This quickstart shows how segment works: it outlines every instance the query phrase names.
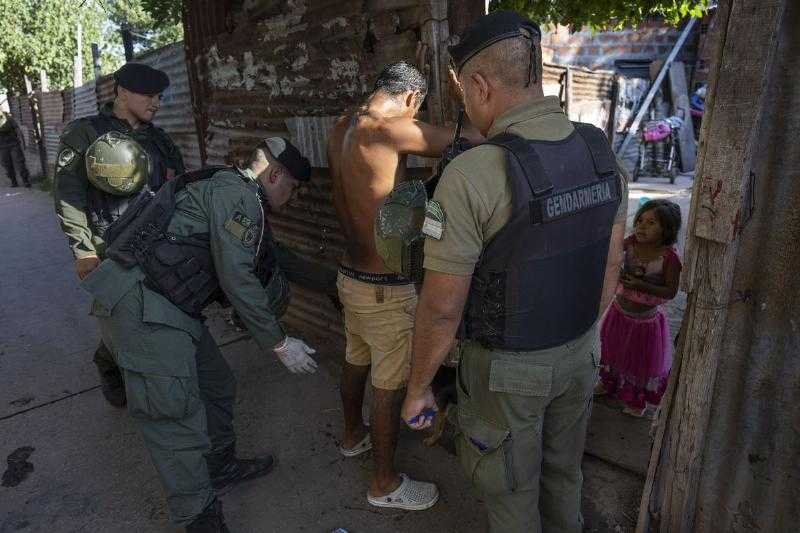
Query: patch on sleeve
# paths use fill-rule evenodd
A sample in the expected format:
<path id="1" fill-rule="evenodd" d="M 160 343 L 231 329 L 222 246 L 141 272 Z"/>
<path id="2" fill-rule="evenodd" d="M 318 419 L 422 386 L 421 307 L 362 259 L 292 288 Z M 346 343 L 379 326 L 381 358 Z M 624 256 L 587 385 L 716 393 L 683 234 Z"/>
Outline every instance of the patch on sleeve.
<path id="1" fill-rule="evenodd" d="M 258 229 L 254 221 L 242 212 L 237 210 L 232 215 L 224 224 L 224 228 L 236 238 L 240 240 L 244 245 L 249 247 L 254 245 L 258 234 Z"/>
<path id="2" fill-rule="evenodd" d="M 74 161 L 77 154 L 73 149 L 69 148 L 65 148 L 58 154 L 57 161 L 56 170 L 59 170 L 69 165 Z"/>
<path id="3" fill-rule="evenodd" d="M 430 237 L 436 240 L 441 240 L 445 229 L 446 221 L 446 217 L 444 211 L 439 202 L 431 200 L 427 202 L 425 219 L 422 228 L 422 232 L 425 236 Z"/>

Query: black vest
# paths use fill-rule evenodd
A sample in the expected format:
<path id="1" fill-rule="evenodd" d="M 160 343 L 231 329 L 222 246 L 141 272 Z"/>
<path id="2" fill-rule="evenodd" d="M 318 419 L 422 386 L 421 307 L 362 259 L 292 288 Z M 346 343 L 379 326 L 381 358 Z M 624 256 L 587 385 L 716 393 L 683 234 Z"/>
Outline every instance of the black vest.
<path id="1" fill-rule="evenodd" d="M 208 232 L 186 236 L 175 235 L 167 231 L 175 211 L 177 194 L 189 184 L 205 179 L 210 179 L 219 171 L 230 167 L 217 166 L 186 173 L 170 181 L 156 193 L 145 190 L 137 196 L 128 209 L 108 230 L 108 256 L 127 269 L 139 264 L 146 277 L 145 284 L 153 290 L 161 294 L 190 316 L 199 317 L 202 310 L 213 301 L 221 300 L 223 296 L 212 259 Z M 269 225 L 264 218 L 257 250 L 255 273 L 265 288 L 269 285 L 277 268 Z M 266 199 L 259 195 L 266 215 L 268 208 Z"/>
<path id="2" fill-rule="evenodd" d="M 502 147 L 506 150 L 506 172 L 513 197 L 513 212 L 508 222 L 485 247 L 474 272 L 461 335 L 478 341 L 487 348 L 521 351 L 539 350 L 560 345 L 584 334 L 597 319 L 611 232 L 621 195 L 621 189 L 614 156 L 602 131 L 588 124 L 574 123 L 575 132 L 561 142 L 531 141 L 505 132 L 485 142 Z"/>
<path id="3" fill-rule="evenodd" d="M 123 214 L 134 197 L 130 196 L 120 196 L 109 194 L 90 185 L 87 192 L 87 209 L 91 225 L 97 234 L 103 237 L 109 226 Z M 149 155 L 151 164 L 148 185 L 152 191 L 157 191 L 164 184 L 168 166 L 168 148 L 160 139 L 156 139 L 149 135 L 146 139 L 142 136 L 135 139 Z M 101 114 L 88 119 L 91 125 L 97 134 L 97 138 L 115 129 L 111 119 Z M 182 172 L 183 168 L 176 171 Z"/>

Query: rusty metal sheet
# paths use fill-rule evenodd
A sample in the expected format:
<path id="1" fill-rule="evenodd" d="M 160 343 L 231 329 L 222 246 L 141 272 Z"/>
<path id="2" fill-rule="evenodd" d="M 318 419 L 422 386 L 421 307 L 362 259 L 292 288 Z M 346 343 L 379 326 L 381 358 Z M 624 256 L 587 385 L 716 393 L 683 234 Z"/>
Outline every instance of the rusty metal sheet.
<path id="1" fill-rule="evenodd" d="M 269 216 L 277 239 L 306 258 L 319 264 L 337 265 L 344 244 L 332 204 L 326 153 L 327 133 L 335 118 L 359 103 L 372 88 L 371 83 L 384 64 L 403 59 L 413 61 L 423 23 L 431 17 L 428 0 L 295 0 L 291 1 L 259 0 L 244 2 L 198 0 L 184 3 L 184 24 L 195 117 L 201 137 L 201 152 L 206 163 L 241 164 L 259 140 L 270 135 L 288 136 L 310 159 L 314 168 L 312 179 L 289 208 Z M 307 333 L 342 340 L 341 318 L 323 295 L 297 288 L 286 321 Z M 412 164 L 430 166 L 426 160 Z"/>
<path id="2" fill-rule="evenodd" d="M 146 64 L 154 68 L 164 71 L 170 78 L 170 85 L 162 97 L 161 108 L 155 118 L 154 124 L 164 129 L 180 149 L 184 159 L 187 169 L 196 169 L 201 167 L 201 159 L 197 131 L 192 109 L 190 89 L 184 45 L 181 41 L 148 53 L 137 58 L 136 61 Z"/>
<path id="3" fill-rule="evenodd" d="M 113 73 L 96 79 L 96 85 L 97 103 L 98 109 L 108 102 L 114 101 L 114 95 L 113 91 L 115 83 L 113 77 Z"/>
<path id="4" fill-rule="evenodd" d="M 64 108 L 63 95 L 61 91 L 56 91 L 52 92 L 40 93 L 37 96 L 40 102 L 39 107 L 42 117 L 43 129 L 48 165 L 48 172 L 52 172 L 52 168 L 54 164 L 57 153 L 59 137 L 64 125 L 63 121 L 64 115 Z"/>
<path id="5" fill-rule="evenodd" d="M 73 94 L 73 119 L 96 115 L 98 111 L 96 88 L 95 81 L 94 80 L 80 87 L 75 88 Z"/>

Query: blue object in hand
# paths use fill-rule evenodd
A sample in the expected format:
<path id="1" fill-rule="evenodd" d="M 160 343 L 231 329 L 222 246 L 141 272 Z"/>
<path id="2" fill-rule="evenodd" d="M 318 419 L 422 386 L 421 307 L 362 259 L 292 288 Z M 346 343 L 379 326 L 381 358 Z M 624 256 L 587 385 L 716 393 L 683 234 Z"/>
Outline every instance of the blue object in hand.
<path id="1" fill-rule="evenodd" d="M 432 418 L 436 416 L 437 411 L 431 408 L 427 408 L 429 409 L 424 409 L 421 413 L 411 418 L 408 422 L 410 424 L 417 424 L 421 417 Z"/>

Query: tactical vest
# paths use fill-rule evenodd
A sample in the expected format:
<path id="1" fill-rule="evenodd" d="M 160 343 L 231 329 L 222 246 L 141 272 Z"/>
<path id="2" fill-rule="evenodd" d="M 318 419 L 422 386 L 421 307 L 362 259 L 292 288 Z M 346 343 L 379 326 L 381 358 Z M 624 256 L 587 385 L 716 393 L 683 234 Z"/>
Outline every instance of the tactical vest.
<path id="1" fill-rule="evenodd" d="M 177 194 L 191 183 L 210 178 L 219 171 L 230 167 L 215 166 L 184 174 L 170 181 L 156 193 L 144 190 L 133 202 L 123 216 L 110 227 L 107 233 L 109 247 L 106 255 L 127 269 L 139 264 L 146 277 L 145 285 L 161 294 L 190 316 L 198 317 L 207 305 L 223 298 L 210 250 L 209 234 L 204 232 L 183 237 L 167 231 L 175 211 Z M 270 296 L 271 311 L 279 318 L 288 306 L 288 284 L 276 264 L 269 225 L 263 217 L 261 235 L 258 243 L 254 272 Z M 268 208 L 265 198 L 258 194 L 266 213 Z"/>
<path id="2" fill-rule="evenodd" d="M 575 132 L 562 141 L 531 141 L 509 133 L 503 133 L 490 139 L 485 143 L 503 147 L 506 153 L 506 172 L 512 193 L 513 211 L 508 222 L 485 247 L 473 275 L 461 336 L 478 341 L 487 348 L 520 351 L 540 350 L 564 344 L 586 332 L 597 319 L 612 228 L 620 200 L 621 190 L 614 156 L 602 131 L 588 124 L 574 123 Z"/>
<path id="3" fill-rule="evenodd" d="M 108 227 L 124 213 L 133 197 L 115 196 L 90 186 L 87 192 L 87 209 L 91 225 L 97 234 L 103 237 Z M 168 149 L 158 140 L 151 138 L 143 139 L 139 138 L 135 139 L 149 155 L 151 163 L 148 185 L 151 190 L 156 191 L 164 184 L 167 170 Z M 111 119 L 103 115 L 98 115 L 88 119 L 91 125 L 99 137 L 115 129 Z"/>

